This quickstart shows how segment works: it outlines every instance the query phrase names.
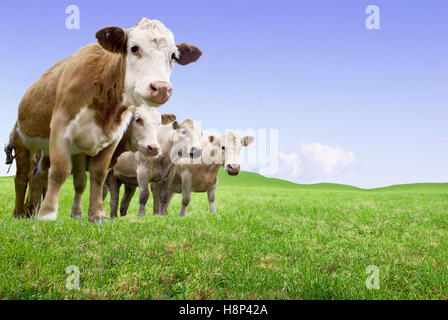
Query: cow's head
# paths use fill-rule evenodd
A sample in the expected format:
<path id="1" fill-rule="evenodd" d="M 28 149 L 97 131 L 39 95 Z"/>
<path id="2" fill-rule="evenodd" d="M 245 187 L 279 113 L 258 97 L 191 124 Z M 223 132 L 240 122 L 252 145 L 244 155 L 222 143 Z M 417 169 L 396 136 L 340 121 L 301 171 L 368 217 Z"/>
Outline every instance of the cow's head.
<path id="1" fill-rule="evenodd" d="M 183 66 L 198 60 L 202 53 L 200 49 L 192 45 L 183 43 L 176 46 L 172 32 L 163 25 L 160 21 L 144 18 L 135 26 L 126 30 L 119 27 L 109 27 L 99 30 L 96 34 L 99 44 L 105 49 L 112 52 L 123 54 L 126 58 L 126 68 L 125 87 L 126 99 L 125 104 L 130 105 L 145 105 L 155 107 L 159 107 L 169 100 L 172 94 L 172 87 L 170 81 L 170 75 L 173 70 L 175 62 Z"/>
<path id="2" fill-rule="evenodd" d="M 241 147 L 247 147 L 256 139 L 252 136 L 246 136 L 242 138 L 232 131 L 226 131 L 223 135 L 219 136 L 212 135 L 208 135 L 208 139 L 209 141 L 217 152 L 214 156 L 215 156 L 215 161 L 222 165 L 227 173 L 232 176 L 238 175 L 240 170 L 240 162 L 239 160 Z"/>
<path id="3" fill-rule="evenodd" d="M 130 151 L 136 152 L 138 151 L 147 156 L 154 157 L 158 155 L 160 151 L 160 146 L 157 137 L 157 132 L 162 122 L 163 117 L 153 108 L 149 108 L 145 106 L 141 106 L 133 108 L 132 106 L 133 112 L 130 125 L 128 127 L 126 134 L 127 141 Z"/>

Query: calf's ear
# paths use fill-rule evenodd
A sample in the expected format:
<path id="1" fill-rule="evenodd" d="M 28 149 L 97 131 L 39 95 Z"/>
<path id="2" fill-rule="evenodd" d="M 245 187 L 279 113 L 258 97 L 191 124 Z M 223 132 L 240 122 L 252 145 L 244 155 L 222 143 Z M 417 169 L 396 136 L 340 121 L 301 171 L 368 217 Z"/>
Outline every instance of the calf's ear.
<path id="1" fill-rule="evenodd" d="M 164 125 L 171 123 L 176 120 L 176 115 L 168 113 L 165 113 L 161 115 L 162 123 Z"/>
<path id="2" fill-rule="evenodd" d="M 246 147 L 252 143 L 256 139 L 252 136 L 246 136 L 242 138 L 241 137 L 241 142 L 242 146 Z"/>
<path id="3" fill-rule="evenodd" d="M 202 53 L 202 51 L 197 47 L 193 45 L 183 43 L 178 45 L 177 46 L 177 47 L 179 51 L 179 58 L 176 59 L 176 62 L 181 65 L 186 65 L 196 61 L 201 57 Z"/>
<path id="4" fill-rule="evenodd" d="M 120 54 L 126 53 L 127 49 L 127 34 L 125 30 L 119 27 L 106 27 L 96 32 L 96 37 L 99 43 L 104 49 L 114 53 L 122 53 Z"/>
<path id="5" fill-rule="evenodd" d="M 183 121 L 182 124 L 185 127 L 192 129 L 194 128 L 194 123 L 191 119 L 187 119 Z"/>

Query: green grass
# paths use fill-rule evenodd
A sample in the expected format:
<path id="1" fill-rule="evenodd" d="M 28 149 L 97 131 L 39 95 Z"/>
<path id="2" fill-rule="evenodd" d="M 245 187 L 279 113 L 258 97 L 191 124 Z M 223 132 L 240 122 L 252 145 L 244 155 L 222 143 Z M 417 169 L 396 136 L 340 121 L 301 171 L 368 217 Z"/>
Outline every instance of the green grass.
<path id="1" fill-rule="evenodd" d="M 89 224 L 86 220 L 74 221 L 69 218 L 73 195 L 71 180 L 66 183 L 61 194 L 59 215 L 56 223 L 13 219 L 14 187 L 12 178 L 0 178 L 0 298 L 7 299 L 299 299 L 448 299 L 448 184 L 415 184 L 367 190 L 333 184 L 299 185 L 246 172 L 237 177 L 229 177 L 221 173 L 216 202 L 218 214 L 208 214 L 207 194 L 194 194 L 186 218 L 179 218 L 180 195 L 174 197 L 168 217 L 137 217 L 138 197 L 133 198 L 129 216 L 100 225 Z M 81 273 L 80 290 L 66 290 L 66 266 L 77 265 Z M 376 264 L 380 271 L 380 290 L 368 289 L 365 284 L 367 278 L 366 267 Z M 87 212 L 88 193 L 83 198 L 84 212 Z M 151 200 L 146 211 L 151 213 Z"/>

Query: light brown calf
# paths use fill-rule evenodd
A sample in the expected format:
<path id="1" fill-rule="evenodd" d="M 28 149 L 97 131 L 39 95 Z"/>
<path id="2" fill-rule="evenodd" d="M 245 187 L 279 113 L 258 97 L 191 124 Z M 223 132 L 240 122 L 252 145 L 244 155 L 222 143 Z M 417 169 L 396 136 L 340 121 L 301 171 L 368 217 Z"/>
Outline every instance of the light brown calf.
<path id="1" fill-rule="evenodd" d="M 193 137 L 193 122 L 187 119 L 179 125 L 175 122 L 171 125 L 160 126 L 158 132 L 158 140 L 161 148 L 161 152 L 159 156 L 152 158 L 148 158 L 143 156 L 139 153 L 126 152 L 121 155 L 116 166 L 110 172 L 107 179 L 107 185 L 111 194 L 110 203 L 111 212 L 109 217 L 113 218 L 117 216 L 119 193 L 121 185 L 125 184 L 125 189 L 120 208 L 120 212 L 121 216 L 125 216 L 130 202 L 134 194 L 137 186 L 139 187 L 140 203 L 139 216 L 145 215 L 145 206 L 149 197 L 148 183 L 159 182 L 164 180 L 168 175 L 173 164 L 183 158 L 198 158 L 201 154 L 199 143 L 195 144 L 196 140 Z M 159 198 L 157 191 L 152 189 L 155 199 Z"/>
<path id="2" fill-rule="evenodd" d="M 235 176 L 240 172 L 239 158 L 241 147 L 246 147 L 254 141 L 254 137 L 248 136 L 241 138 L 232 131 L 229 131 L 219 137 L 204 133 L 202 137 L 202 156 L 199 162 L 195 161 L 182 160 L 175 164 L 171 170 L 169 175 L 163 182 L 152 184 L 150 188 L 159 190 L 160 198 L 157 202 L 160 203 L 160 213 L 164 215 L 168 214 L 167 209 L 172 197 L 174 193 L 182 193 L 182 206 L 178 216 L 184 217 L 186 213 L 186 209 L 191 200 L 191 192 L 207 192 L 209 203 L 211 213 L 215 213 L 215 195 L 218 182 L 217 176 L 219 168 L 223 166 L 228 175 Z M 157 199 L 154 199 L 155 204 Z"/>

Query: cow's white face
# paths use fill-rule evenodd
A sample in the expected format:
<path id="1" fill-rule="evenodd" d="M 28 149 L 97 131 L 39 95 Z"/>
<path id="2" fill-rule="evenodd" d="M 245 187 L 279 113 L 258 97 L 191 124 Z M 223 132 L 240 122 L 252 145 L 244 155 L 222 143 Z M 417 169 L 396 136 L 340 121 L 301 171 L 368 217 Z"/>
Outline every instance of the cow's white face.
<path id="1" fill-rule="evenodd" d="M 222 135 L 218 137 L 211 135 L 208 137 L 209 141 L 214 147 L 217 151 L 216 156 L 216 160 L 219 164 L 223 165 L 226 172 L 230 175 L 235 176 L 239 174 L 240 168 L 240 162 L 239 160 L 241 147 L 246 147 L 252 143 L 256 139 L 251 136 L 240 137 L 232 131 L 227 131 Z"/>
<path id="2" fill-rule="evenodd" d="M 101 46 L 107 50 L 125 55 L 126 61 L 125 90 L 124 105 L 145 105 L 155 107 L 159 107 L 169 100 L 173 91 L 170 81 L 170 76 L 174 68 L 174 63 L 185 65 L 194 62 L 201 56 L 202 52 L 196 47 L 191 45 L 185 44 L 176 45 L 174 41 L 174 37 L 171 31 L 164 26 L 160 21 L 143 18 L 137 25 L 127 30 L 117 27 L 107 27 L 97 32 L 96 36 Z"/>
<path id="3" fill-rule="evenodd" d="M 131 151 L 137 152 L 138 151 L 147 156 L 154 157 L 158 155 L 160 151 L 160 147 L 158 142 L 157 135 L 158 130 L 161 125 L 161 115 L 153 108 L 149 108 L 145 106 L 139 106 L 141 107 L 136 107 L 131 120 L 132 122 L 128 128 L 130 136 L 129 142 Z"/>
<path id="4" fill-rule="evenodd" d="M 171 31 L 166 28 L 162 23 L 156 20 L 143 19 L 134 27 L 128 30 L 126 74 L 125 83 L 127 97 L 130 101 L 157 107 L 168 101 L 172 94 L 172 87 L 170 81 L 170 76 L 174 68 L 175 59 L 180 55 L 174 41 L 174 37 Z"/>

